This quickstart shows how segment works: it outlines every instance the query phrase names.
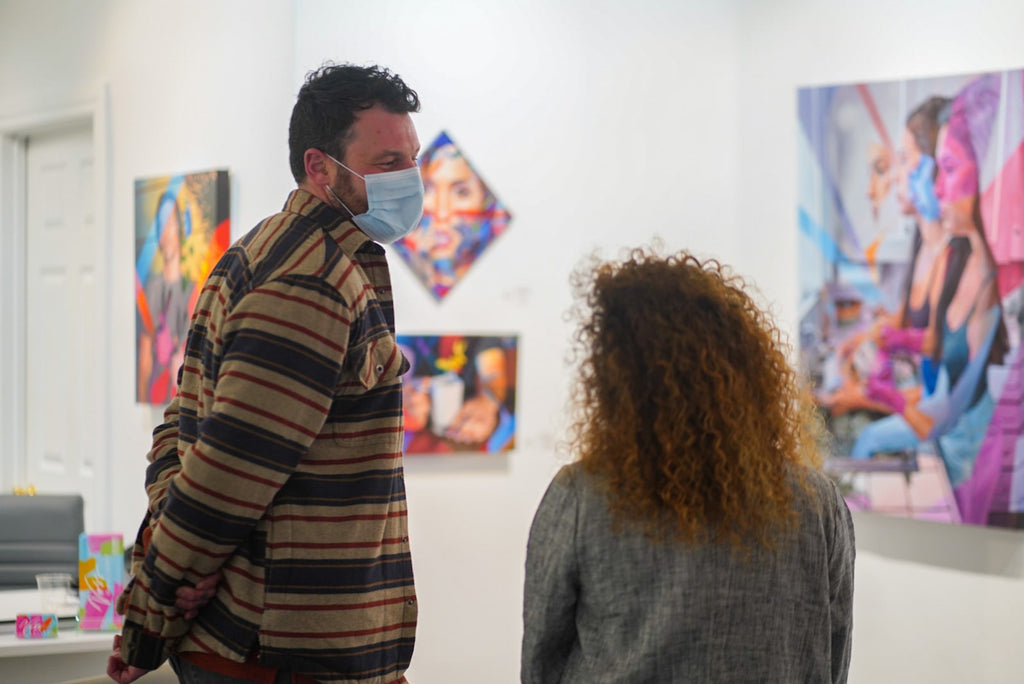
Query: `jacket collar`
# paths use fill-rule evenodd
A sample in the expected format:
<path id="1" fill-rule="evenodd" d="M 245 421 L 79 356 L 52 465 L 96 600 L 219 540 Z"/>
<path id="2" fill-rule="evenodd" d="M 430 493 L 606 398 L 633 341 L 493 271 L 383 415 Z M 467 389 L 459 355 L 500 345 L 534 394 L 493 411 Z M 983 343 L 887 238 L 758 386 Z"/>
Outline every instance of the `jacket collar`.
<path id="1" fill-rule="evenodd" d="M 352 220 L 333 207 L 327 204 L 308 191 L 299 188 L 292 191 L 286 201 L 283 210 L 290 213 L 301 214 L 321 226 L 350 257 L 359 253 L 384 254 L 384 248 L 372 240 L 355 225 Z"/>

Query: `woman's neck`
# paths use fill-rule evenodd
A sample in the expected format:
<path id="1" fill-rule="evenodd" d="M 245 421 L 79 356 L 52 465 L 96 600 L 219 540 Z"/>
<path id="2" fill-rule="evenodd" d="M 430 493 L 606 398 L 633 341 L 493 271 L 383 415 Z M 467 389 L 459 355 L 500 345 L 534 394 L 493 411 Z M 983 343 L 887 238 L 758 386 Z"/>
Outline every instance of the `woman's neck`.
<path id="1" fill-rule="evenodd" d="M 940 249 L 947 244 L 950 236 L 942 227 L 938 220 L 928 220 L 919 218 L 919 228 L 922 240 L 922 245 L 931 249 Z"/>

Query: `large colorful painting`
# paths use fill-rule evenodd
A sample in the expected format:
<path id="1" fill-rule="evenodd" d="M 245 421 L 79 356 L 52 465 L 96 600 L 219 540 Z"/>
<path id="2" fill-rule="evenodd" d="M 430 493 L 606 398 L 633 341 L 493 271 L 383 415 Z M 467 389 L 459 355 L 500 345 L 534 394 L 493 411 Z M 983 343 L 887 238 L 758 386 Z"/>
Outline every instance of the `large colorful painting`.
<path id="1" fill-rule="evenodd" d="M 394 247 L 433 296 L 440 301 L 468 272 L 480 256 L 508 227 L 510 214 L 447 133 L 442 132 L 420 156 L 420 165 L 424 186 L 424 214 L 418 227 L 409 235 L 394 243 Z"/>
<path id="2" fill-rule="evenodd" d="M 204 172 L 135 180 L 135 284 L 137 353 L 136 362 L 136 400 L 141 403 L 165 405 L 175 394 L 178 369 L 183 361 L 186 337 L 193 307 L 208 274 L 230 244 L 229 173 L 223 169 Z"/>
<path id="3" fill-rule="evenodd" d="M 1021 528 L 1024 524 L 1024 363 L 1021 346 L 1024 269 L 1024 70 L 801 89 L 798 94 L 800 131 L 801 356 L 815 384 L 818 400 L 833 435 L 832 453 L 825 467 L 839 480 L 851 508 L 946 522 Z"/>
<path id="4" fill-rule="evenodd" d="M 411 367 L 403 379 L 405 439 L 405 453 L 410 454 L 440 454 L 458 452 L 502 452 L 514 447 L 516 416 L 515 408 L 517 341 L 516 336 L 420 335 L 398 335 L 398 342 Z"/>

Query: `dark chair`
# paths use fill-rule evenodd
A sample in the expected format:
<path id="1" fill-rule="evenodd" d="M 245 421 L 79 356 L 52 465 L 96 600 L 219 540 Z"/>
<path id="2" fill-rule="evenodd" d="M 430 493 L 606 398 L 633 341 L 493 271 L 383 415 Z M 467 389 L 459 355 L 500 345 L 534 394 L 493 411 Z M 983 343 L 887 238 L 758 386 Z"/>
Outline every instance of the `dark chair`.
<path id="1" fill-rule="evenodd" d="M 81 495 L 38 495 L 32 496 L 0 495 L 0 589 L 36 588 L 35 575 L 39 573 L 65 572 L 71 575 L 73 583 L 77 585 L 78 573 L 78 537 L 84 530 L 84 504 Z"/>

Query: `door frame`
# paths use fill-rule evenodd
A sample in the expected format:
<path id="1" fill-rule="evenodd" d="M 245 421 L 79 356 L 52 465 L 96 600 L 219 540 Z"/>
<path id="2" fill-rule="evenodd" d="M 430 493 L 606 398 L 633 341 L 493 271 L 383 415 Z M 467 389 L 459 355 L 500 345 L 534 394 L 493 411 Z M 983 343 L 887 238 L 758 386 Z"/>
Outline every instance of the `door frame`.
<path id="1" fill-rule="evenodd" d="M 112 261 L 111 194 L 112 151 L 109 86 L 104 83 L 94 96 L 84 101 L 65 102 L 45 109 L 27 107 L 18 110 L 26 113 L 6 117 L 0 110 L 0 318 L 3 330 L 0 334 L 0 492 L 7 493 L 23 482 L 27 472 L 25 395 L 27 386 L 25 371 L 28 341 L 24 337 L 26 322 L 25 269 L 26 241 L 26 142 L 30 136 L 85 124 L 91 125 L 93 145 L 95 221 L 102 248 L 97 270 L 97 291 L 103 293 L 98 303 L 103 333 L 100 375 L 104 380 L 96 390 L 103 418 L 98 430 L 99 443 L 94 445 L 99 479 L 107 484 L 112 481 L 113 465 L 110 456 L 110 441 L 112 432 L 111 341 L 111 299 L 109 270 Z M 101 500 L 88 503 L 98 514 L 97 519 L 107 530 L 113 523 L 113 503 L 110 491 Z"/>

